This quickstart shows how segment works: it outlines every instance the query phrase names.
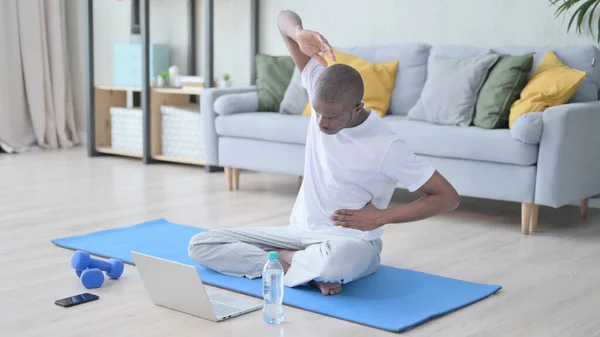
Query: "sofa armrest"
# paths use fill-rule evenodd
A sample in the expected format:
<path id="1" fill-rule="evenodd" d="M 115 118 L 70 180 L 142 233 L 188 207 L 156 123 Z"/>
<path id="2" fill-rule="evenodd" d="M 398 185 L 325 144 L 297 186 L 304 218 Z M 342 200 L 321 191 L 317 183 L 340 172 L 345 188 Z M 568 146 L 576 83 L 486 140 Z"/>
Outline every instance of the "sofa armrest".
<path id="1" fill-rule="evenodd" d="M 543 129 L 539 149 L 535 197 L 535 204 L 558 207 L 596 195 L 600 192 L 600 131 L 600 101 L 581 103 L 573 103 L 549 108 L 543 112 Z"/>
<path id="2" fill-rule="evenodd" d="M 213 108 L 216 114 L 222 116 L 246 112 L 257 112 L 259 104 L 258 95 L 258 91 L 248 91 L 250 92 L 234 93 L 230 93 L 219 96 L 215 101 L 213 105 Z"/>
<path id="3" fill-rule="evenodd" d="M 256 91 L 256 86 L 247 86 L 249 87 L 235 88 L 208 88 L 203 91 L 200 97 L 200 109 L 202 118 L 204 138 L 204 152 L 205 150 L 204 160 L 206 165 L 211 165 L 218 166 L 218 139 L 215 127 L 215 119 L 217 115 L 214 109 L 214 103 L 220 96 L 228 94 L 244 93 Z"/>

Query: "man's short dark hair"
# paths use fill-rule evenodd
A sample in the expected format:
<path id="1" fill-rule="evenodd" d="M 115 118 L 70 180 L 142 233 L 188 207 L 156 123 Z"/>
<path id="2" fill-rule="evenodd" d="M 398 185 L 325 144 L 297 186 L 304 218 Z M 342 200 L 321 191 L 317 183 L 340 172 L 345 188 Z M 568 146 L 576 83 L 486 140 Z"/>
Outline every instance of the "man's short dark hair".
<path id="1" fill-rule="evenodd" d="M 362 101 L 364 93 L 364 86 L 362 78 L 357 70 L 350 66 L 342 64 L 335 64 L 326 68 L 319 77 L 315 90 L 315 93 L 317 97 L 329 103 L 341 103 L 344 109 L 350 111 Z"/>

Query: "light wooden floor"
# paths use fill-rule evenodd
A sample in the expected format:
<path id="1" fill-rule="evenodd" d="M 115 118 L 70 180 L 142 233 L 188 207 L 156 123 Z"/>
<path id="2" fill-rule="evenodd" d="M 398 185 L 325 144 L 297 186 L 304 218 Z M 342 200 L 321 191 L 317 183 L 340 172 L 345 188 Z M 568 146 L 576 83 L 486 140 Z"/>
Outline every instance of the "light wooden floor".
<path id="1" fill-rule="evenodd" d="M 394 334 L 293 308 L 286 308 L 286 322 L 279 328 L 264 325 L 259 311 L 217 324 L 155 306 L 149 300 L 134 267 L 127 265 L 121 280 L 106 282 L 102 288 L 93 291 L 101 296 L 100 301 L 68 309 L 55 306 L 53 300 L 85 291 L 69 264 L 72 251 L 53 246 L 51 239 L 132 224 L 160 217 L 179 223 L 214 228 L 218 227 L 286 224 L 295 197 L 297 178 L 290 176 L 242 172 L 240 191 L 227 192 L 223 173 L 208 174 L 198 167 L 164 164 L 145 166 L 138 161 L 114 157 L 88 159 L 82 149 L 66 151 L 12 155 L 0 154 L 0 336 L 226 336 L 385 336 Z M 588 220 L 580 219 L 577 206 L 558 209 L 540 208 L 538 233 L 528 236 L 520 235 L 520 205 L 464 198 L 461 207 L 451 214 L 416 223 L 388 226 L 384 238 L 383 263 L 471 281 L 500 284 L 505 288 L 495 296 L 405 332 L 404 336 L 559 336 L 580 337 L 600 336 L 600 211 L 591 208 Z M 415 197 L 399 191 L 393 202 L 406 202 Z"/>

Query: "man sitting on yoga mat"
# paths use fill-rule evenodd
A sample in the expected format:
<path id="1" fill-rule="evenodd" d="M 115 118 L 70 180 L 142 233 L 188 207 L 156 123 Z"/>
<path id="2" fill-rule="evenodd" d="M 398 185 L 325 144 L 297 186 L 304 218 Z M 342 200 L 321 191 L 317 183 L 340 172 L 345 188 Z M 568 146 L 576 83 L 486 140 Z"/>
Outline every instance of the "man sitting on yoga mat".
<path id="1" fill-rule="evenodd" d="M 289 226 L 222 229 L 199 233 L 190 240 L 189 257 L 201 265 L 227 275 L 251 278 L 260 277 L 269 250 L 278 250 L 285 271 L 284 284 L 289 287 L 310 283 L 318 286 L 323 295 L 333 295 L 341 292 L 341 285 L 374 273 L 380 264 L 382 226 L 389 223 L 401 223 L 420 220 L 455 209 L 459 203 L 459 197 L 451 184 L 426 161 L 414 155 L 401 139 L 379 117 L 376 112 L 366 110 L 362 101 L 364 89 L 361 77 L 354 68 L 340 64 L 328 66 L 322 54 L 335 61 L 332 48 L 324 37 L 316 32 L 303 29 L 301 19 L 292 11 L 282 11 L 278 19 L 278 25 L 286 45 L 296 65 L 302 73 L 302 85 L 307 89 L 313 110 L 306 140 L 304 178 L 291 214 Z M 410 204 L 387 207 L 398 183 L 411 192 L 418 190 L 426 195 Z"/>

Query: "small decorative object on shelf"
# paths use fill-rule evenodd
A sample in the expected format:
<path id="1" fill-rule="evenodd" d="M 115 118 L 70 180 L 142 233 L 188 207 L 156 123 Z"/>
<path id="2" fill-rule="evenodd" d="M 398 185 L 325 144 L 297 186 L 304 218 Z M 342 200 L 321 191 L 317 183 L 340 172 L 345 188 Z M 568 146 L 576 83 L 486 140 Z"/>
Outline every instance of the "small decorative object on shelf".
<path id="1" fill-rule="evenodd" d="M 116 87 L 129 88 L 142 86 L 142 75 L 143 69 L 141 60 L 143 55 L 142 44 L 138 43 L 116 43 L 113 48 L 113 85 Z M 151 44 L 149 47 L 149 77 L 153 78 L 157 78 L 160 70 L 167 70 L 172 63 L 170 56 L 170 46 L 167 44 Z"/>
<path id="2" fill-rule="evenodd" d="M 186 90 L 191 90 L 200 89 L 204 87 L 204 80 L 202 76 L 185 76 L 181 75 L 183 76 L 179 76 L 178 82 L 181 87 L 181 89 Z"/>
<path id="3" fill-rule="evenodd" d="M 221 88 L 228 88 L 232 86 L 231 77 L 229 74 L 225 73 L 224 75 L 223 73 L 221 80 L 219 84 Z"/>
<path id="4" fill-rule="evenodd" d="M 178 78 L 179 76 L 178 72 L 178 68 L 176 65 L 172 65 L 168 70 L 168 78 L 169 86 L 175 88 L 175 87 L 179 87 Z"/>
<path id="5" fill-rule="evenodd" d="M 168 75 L 168 71 L 162 71 L 164 72 L 160 72 L 158 77 L 157 78 L 157 87 L 164 87 L 167 85 Z"/>

